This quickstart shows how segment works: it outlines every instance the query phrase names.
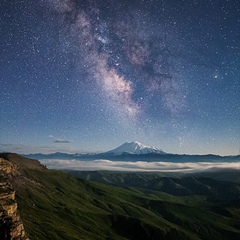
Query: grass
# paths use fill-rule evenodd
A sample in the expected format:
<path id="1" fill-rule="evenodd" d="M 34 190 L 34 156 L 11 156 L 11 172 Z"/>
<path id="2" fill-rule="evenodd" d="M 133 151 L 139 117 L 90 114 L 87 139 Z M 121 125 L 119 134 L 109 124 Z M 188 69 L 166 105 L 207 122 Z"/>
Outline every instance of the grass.
<path id="1" fill-rule="evenodd" d="M 32 181 L 32 185 L 27 184 L 22 186 L 17 193 L 19 206 L 26 230 L 29 235 L 30 239 L 39 239 L 43 240 L 48 239 L 116 239 L 157 239 L 161 236 L 162 239 L 232 239 L 229 237 L 240 237 L 240 230 L 234 227 L 238 225 L 240 220 L 240 215 L 231 216 L 231 214 L 227 217 L 211 210 L 214 203 L 208 201 L 207 197 L 195 195 L 191 196 L 176 196 L 162 192 L 137 188 L 126 189 L 119 187 L 81 180 L 79 180 L 65 173 L 59 171 L 45 170 L 28 170 L 27 175 Z M 221 204 L 219 209 L 225 209 Z M 231 207 L 232 211 L 235 207 Z"/>

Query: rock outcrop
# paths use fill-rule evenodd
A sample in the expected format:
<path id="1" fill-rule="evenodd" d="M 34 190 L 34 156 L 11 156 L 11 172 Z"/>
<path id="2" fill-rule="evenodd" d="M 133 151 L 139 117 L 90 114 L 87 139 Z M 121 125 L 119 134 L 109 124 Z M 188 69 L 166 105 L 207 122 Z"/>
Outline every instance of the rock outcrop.
<path id="1" fill-rule="evenodd" d="M 17 169 L 17 165 L 10 162 L 0 157 L 0 240 L 29 240 L 26 235 L 23 224 L 17 211 L 17 204 L 15 198 L 15 191 L 12 187 L 11 181 L 11 177 Z"/>

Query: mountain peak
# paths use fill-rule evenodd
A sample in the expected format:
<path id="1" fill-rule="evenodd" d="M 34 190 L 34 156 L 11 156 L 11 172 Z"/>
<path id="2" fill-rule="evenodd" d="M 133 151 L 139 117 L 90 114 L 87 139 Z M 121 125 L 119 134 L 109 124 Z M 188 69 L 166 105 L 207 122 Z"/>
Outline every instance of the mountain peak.
<path id="1" fill-rule="evenodd" d="M 110 151 L 107 152 L 109 153 L 113 153 L 116 155 L 120 155 L 124 153 L 135 154 L 140 154 L 155 153 L 164 154 L 166 153 L 157 148 L 143 145 L 143 144 L 137 141 L 132 141 L 134 142 L 126 142 L 120 146 Z"/>

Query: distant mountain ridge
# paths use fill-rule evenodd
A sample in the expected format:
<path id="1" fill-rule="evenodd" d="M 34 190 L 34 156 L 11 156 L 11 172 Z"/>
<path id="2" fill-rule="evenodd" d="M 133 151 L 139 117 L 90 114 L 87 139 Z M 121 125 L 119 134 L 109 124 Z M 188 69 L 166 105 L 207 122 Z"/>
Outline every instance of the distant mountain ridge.
<path id="1" fill-rule="evenodd" d="M 143 145 L 143 144 L 137 141 L 133 141 L 135 142 L 126 142 L 115 149 L 100 153 L 79 153 L 81 154 L 76 153 L 72 154 L 59 152 L 46 154 L 39 153 L 33 154 L 24 154 L 25 158 L 26 157 L 37 159 L 48 159 L 46 158 L 53 159 L 91 159 L 106 158 L 122 156 L 134 155 L 138 155 L 157 154 L 166 155 L 167 153 L 155 147 Z"/>
<path id="2" fill-rule="evenodd" d="M 103 159 L 117 161 L 130 161 L 134 162 L 138 161 L 157 162 L 155 161 L 168 162 L 182 162 L 180 163 L 187 162 L 227 162 L 238 161 L 240 160 L 240 156 L 221 156 L 212 154 L 200 155 L 195 155 L 177 154 L 167 153 L 162 150 L 155 147 L 146 146 L 136 141 L 134 142 L 126 142 L 118 147 L 112 150 L 107 151 L 102 153 L 75 153 L 75 154 L 56 152 L 57 153 L 44 154 L 40 153 L 32 154 L 26 154 L 23 156 L 30 158 L 39 160 L 48 159 L 59 159 L 70 160 L 74 159 L 79 160 L 92 160 Z"/>

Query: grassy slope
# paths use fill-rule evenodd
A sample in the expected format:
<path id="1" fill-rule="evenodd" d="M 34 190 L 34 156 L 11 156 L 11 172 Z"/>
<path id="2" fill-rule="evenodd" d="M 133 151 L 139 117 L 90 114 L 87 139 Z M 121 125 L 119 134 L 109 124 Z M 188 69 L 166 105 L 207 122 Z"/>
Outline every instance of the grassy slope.
<path id="1" fill-rule="evenodd" d="M 17 199 L 21 216 L 30 239 L 51 240 L 65 239 L 69 240 L 84 239 L 189 239 L 238 239 L 240 236 L 240 219 L 239 202 L 227 201 L 221 203 L 207 201 L 208 197 L 199 195 L 177 196 L 151 189 L 137 188 L 130 188 L 126 189 L 77 179 L 65 173 L 58 171 L 47 170 L 41 167 L 29 167 L 25 165 L 20 169 L 21 175 L 16 176 L 14 181 L 17 188 Z M 8 156 L 9 159 L 14 158 L 14 160 L 19 157 L 15 156 Z M 17 163 L 21 166 L 21 161 Z"/>
<path id="2" fill-rule="evenodd" d="M 234 217 L 231 211 L 235 213 L 235 209 L 232 205 L 224 207 L 222 205 L 207 203 L 205 196 L 173 196 L 165 193 L 135 189 L 130 190 L 83 181 L 78 180 L 64 173 L 56 171 L 38 170 L 28 170 L 28 177 L 41 184 L 41 186 L 38 185 L 21 189 L 18 194 L 20 207 L 23 217 L 26 221 L 26 229 L 32 239 L 123 239 L 124 235 L 128 239 L 157 239 L 161 236 L 164 239 L 230 239 L 239 237 L 240 233 L 237 229 L 240 219 L 238 214 Z"/>
<path id="3" fill-rule="evenodd" d="M 240 195 L 240 182 L 221 181 L 211 178 L 205 173 L 202 175 L 198 173 L 196 175 L 190 174 L 171 173 L 145 172 L 122 172 L 100 171 L 79 171 L 65 170 L 70 174 L 78 178 L 102 183 L 116 186 L 120 186 L 126 188 L 130 187 L 146 189 L 164 192 L 177 196 L 200 195 L 204 195 L 212 199 L 221 200 L 225 201 L 238 199 Z M 219 173 L 219 177 L 225 175 L 225 173 Z"/>
<path id="4" fill-rule="evenodd" d="M 153 200 L 160 199 L 157 197 L 151 197 L 145 196 L 141 193 L 114 187 L 107 186 L 78 180 L 62 172 L 42 170 L 28 170 L 28 178 L 34 179 L 35 185 L 22 187 L 18 192 L 18 201 L 25 227 L 31 239 L 124 239 L 124 235 L 128 239 L 153 239 L 149 236 L 162 236 L 163 238 L 169 234 L 171 229 L 176 229 L 177 235 L 189 235 L 189 239 L 197 239 L 193 235 L 189 234 L 179 227 L 163 219 L 160 215 L 149 210 L 148 203 Z M 41 186 L 35 184 L 40 182 Z"/>

